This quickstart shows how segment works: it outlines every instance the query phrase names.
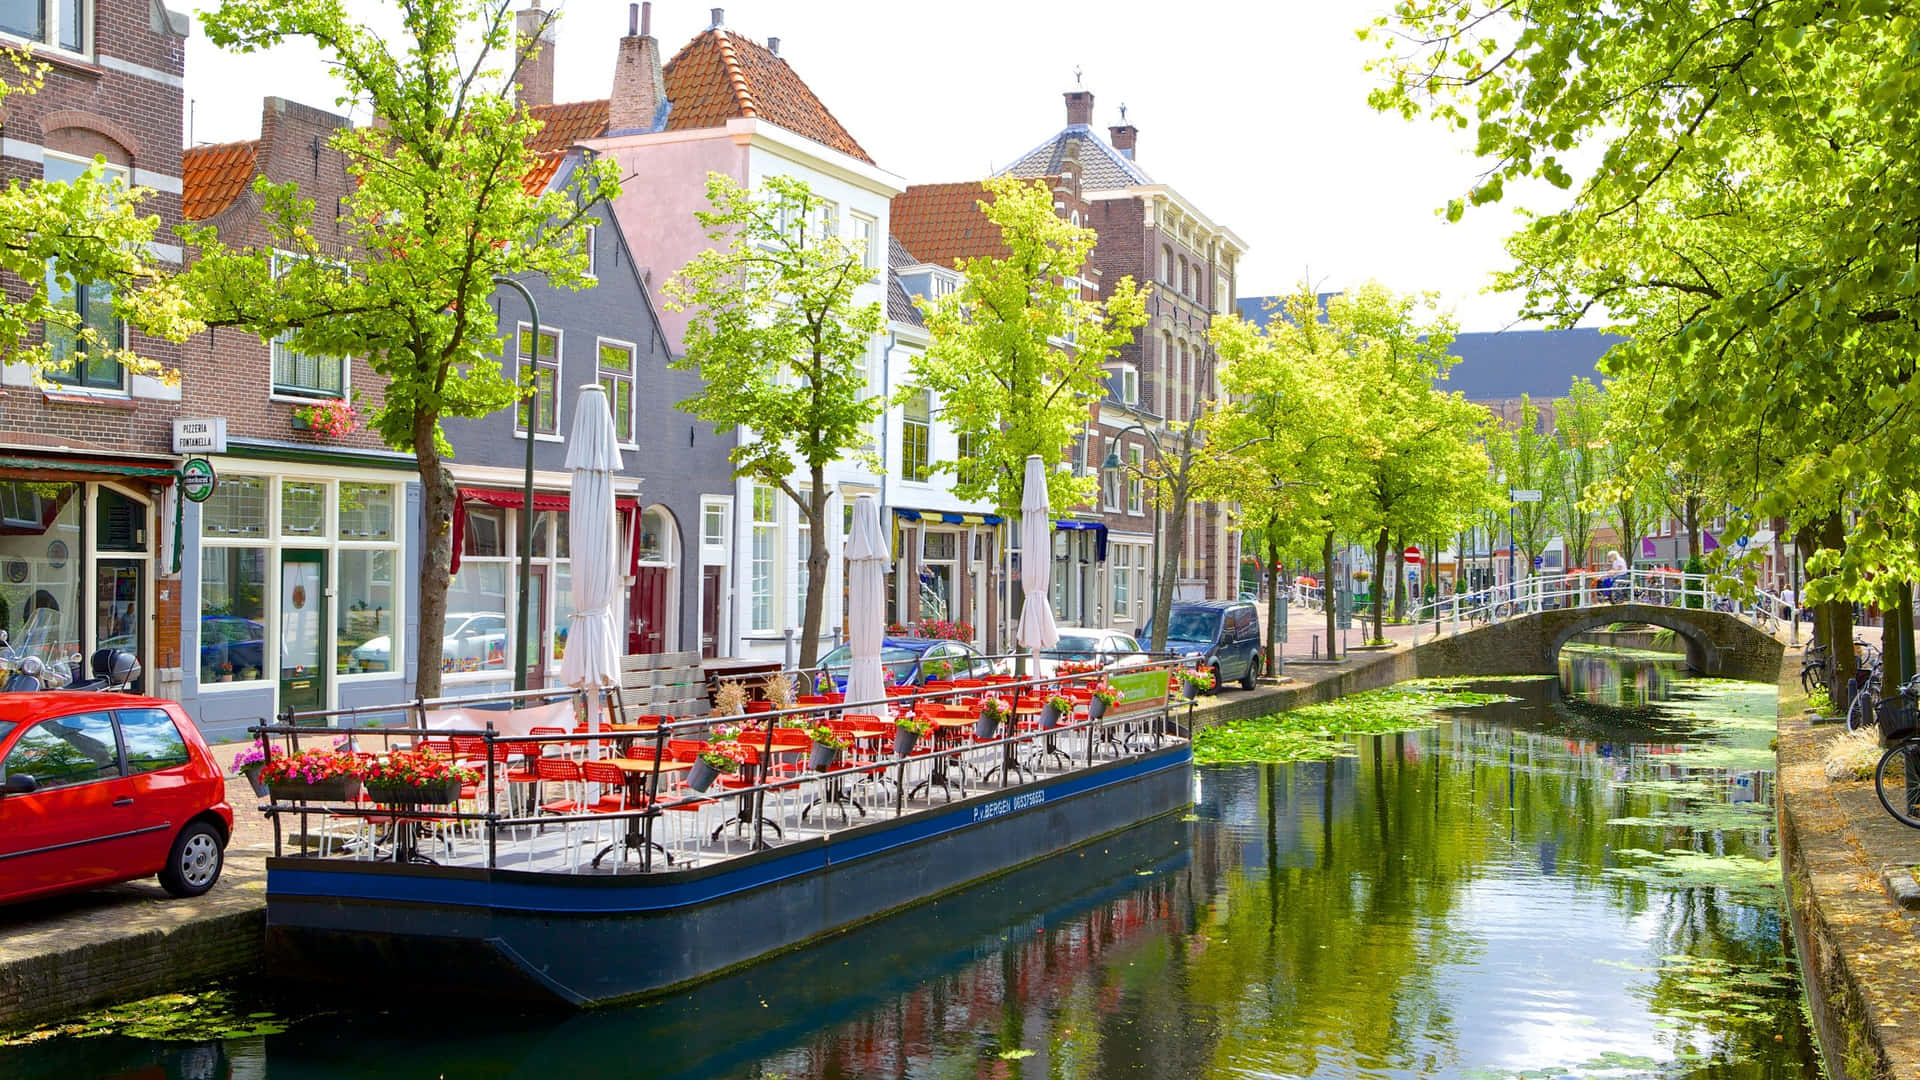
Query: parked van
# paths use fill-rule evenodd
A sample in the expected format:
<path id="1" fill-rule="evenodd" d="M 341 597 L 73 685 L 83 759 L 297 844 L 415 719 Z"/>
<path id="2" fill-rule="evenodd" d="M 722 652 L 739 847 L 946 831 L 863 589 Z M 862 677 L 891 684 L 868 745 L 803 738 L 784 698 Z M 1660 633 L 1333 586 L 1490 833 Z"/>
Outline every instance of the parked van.
<path id="1" fill-rule="evenodd" d="M 1218 688 L 1228 681 L 1238 681 L 1243 689 L 1254 689 L 1263 664 L 1261 633 L 1256 605 L 1242 601 L 1187 601 L 1174 603 L 1171 608 L 1165 645 L 1166 650 L 1195 664 L 1210 667 Z M 1154 635 L 1150 618 L 1137 637 L 1143 647 L 1149 647 Z"/>

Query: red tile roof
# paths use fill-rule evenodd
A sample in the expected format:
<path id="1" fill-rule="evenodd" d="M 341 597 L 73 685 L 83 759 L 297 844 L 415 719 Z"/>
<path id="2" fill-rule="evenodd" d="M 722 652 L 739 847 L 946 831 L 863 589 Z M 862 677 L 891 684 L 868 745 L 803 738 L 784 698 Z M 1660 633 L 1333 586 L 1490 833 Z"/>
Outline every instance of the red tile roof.
<path id="1" fill-rule="evenodd" d="M 224 211 L 249 186 L 254 174 L 258 145 L 255 140 L 191 147 L 184 151 L 182 177 L 183 215 L 190 220 L 202 220 Z"/>
<path id="2" fill-rule="evenodd" d="M 998 227 L 991 223 L 981 208 L 981 202 L 993 199 L 981 181 L 912 185 L 890 201 L 890 232 L 919 261 L 953 267 L 958 259 L 1009 254 Z"/>
<path id="3" fill-rule="evenodd" d="M 609 99 L 603 99 L 531 107 L 529 111 L 534 118 L 543 122 L 545 127 L 529 142 L 529 148 L 537 153 L 564 151 L 576 142 L 601 136 L 608 129 Z"/>
<path id="4" fill-rule="evenodd" d="M 667 130 L 685 130 L 723 126 L 728 119 L 756 117 L 871 164 L 873 160 L 785 61 L 754 41 L 730 31 L 710 29 L 695 37 L 663 67 L 664 84 L 671 107 L 666 124 Z"/>

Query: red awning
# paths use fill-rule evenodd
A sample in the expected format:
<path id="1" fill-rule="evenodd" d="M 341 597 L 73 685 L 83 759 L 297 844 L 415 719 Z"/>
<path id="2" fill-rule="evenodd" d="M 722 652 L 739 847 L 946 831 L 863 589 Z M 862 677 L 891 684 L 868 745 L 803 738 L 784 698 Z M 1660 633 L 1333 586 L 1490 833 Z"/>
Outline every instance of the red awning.
<path id="1" fill-rule="evenodd" d="M 459 486 L 451 524 L 452 555 L 449 573 L 457 573 L 461 565 L 465 526 L 464 503 L 472 500 L 507 509 L 522 509 L 525 505 L 525 492 L 504 489 Z M 566 512 L 569 504 L 569 493 L 536 490 L 533 494 L 533 506 L 538 511 Z M 638 500 L 632 497 L 616 497 L 616 509 L 621 512 L 638 513 Z M 639 536 L 636 528 L 633 533 L 631 562 L 637 567 L 639 555 Z"/>

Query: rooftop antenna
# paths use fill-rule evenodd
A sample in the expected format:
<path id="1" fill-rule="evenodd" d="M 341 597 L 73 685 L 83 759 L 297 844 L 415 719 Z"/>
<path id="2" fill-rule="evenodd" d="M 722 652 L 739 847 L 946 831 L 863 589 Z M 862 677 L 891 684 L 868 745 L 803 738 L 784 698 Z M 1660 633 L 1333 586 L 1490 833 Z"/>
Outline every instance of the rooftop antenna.
<path id="1" fill-rule="evenodd" d="M 1074 69 L 1074 74 L 1075 82 L 1077 87 L 1082 85 L 1082 69 L 1078 64 Z"/>
<path id="2" fill-rule="evenodd" d="M 1119 113 L 1122 126 L 1126 123 L 1127 106 L 1123 102 L 1119 107 Z"/>

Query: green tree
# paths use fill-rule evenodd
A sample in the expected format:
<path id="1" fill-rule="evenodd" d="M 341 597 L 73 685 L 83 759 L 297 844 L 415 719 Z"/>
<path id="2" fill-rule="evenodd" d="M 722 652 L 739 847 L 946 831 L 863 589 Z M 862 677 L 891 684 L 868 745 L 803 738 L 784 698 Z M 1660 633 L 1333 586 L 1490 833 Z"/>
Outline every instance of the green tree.
<path id="1" fill-rule="evenodd" d="M 1521 553 L 1520 571 L 1529 574 L 1536 558 L 1541 556 L 1552 536 L 1553 508 L 1561 497 L 1555 486 L 1557 479 L 1552 469 L 1553 437 L 1542 430 L 1541 418 L 1529 395 L 1523 395 L 1515 421 L 1490 434 L 1487 441 L 1488 455 L 1505 489 L 1500 493 L 1504 502 L 1512 490 L 1540 491 L 1538 501 L 1511 501 L 1511 545 Z"/>
<path id="2" fill-rule="evenodd" d="M 990 499 L 1001 514 L 1018 517 L 1025 458 L 1037 454 L 1052 467 L 1085 425 L 1087 404 L 1103 394 L 1103 365 L 1145 322 L 1144 293 L 1128 275 L 1113 284 L 1105 301 L 1087 300 L 1080 282 L 1097 237 L 1092 229 L 1071 224 L 1056 213 L 1047 183 L 1000 177 L 985 181 L 989 196 L 978 205 L 999 232 L 1008 254 L 958 260 L 964 282 L 956 292 L 933 301 L 917 300 L 929 328 L 930 346 L 911 361 L 917 389 L 931 389 L 943 402 L 943 417 L 968 449 L 959 459 L 934 466 L 955 476 L 955 493 L 970 499 Z M 1083 503 L 1094 493 L 1091 479 L 1048 468 L 1049 501 L 1056 509 Z"/>
<path id="3" fill-rule="evenodd" d="M 1605 457 L 1606 427 L 1606 400 L 1603 392 L 1587 378 L 1575 376 L 1566 397 L 1558 404 L 1548 471 L 1552 477 L 1554 500 L 1551 508 L 1553 524 L 1563 538 L 1567 567 L 1587 566 L 1598 514 L 1597 499 Z"/>
<path id="4" fill-rule="evenodd" d="M 50 369 L 72 367 L 77 353 L 121 364 L 130 372 L 173 381 L 179 374 L 125 346 L 113 329 L 119 319 L 131 321 L 149 334 L 180 341 L 201 327 L 175 282 L 151 261 L 149 245 L 160 223 L 157 215 L 140 213 L 140 204 L 152 194 L 147 188 L 128 188 L 106 175 L 98 157 L 81 176 L 68 180 L 17 180 L 0 187 L 0 272 L 13 278 L 0 293 L 0 358 L 25 366 L 43 381 Z M 41 89 L 47 65 L 0 43 L 0 117 L 9 97 L 33 95 Z M 97 299 L 103 290 L 111 296 L 110 310 L 83 315 L 75 297 L 84 292 Z"/>
<path id="5" fill-rule="evenodd" d="M 802 179 L 768 175 L 758 196 L 721 174 L 709 174 L 707 192 L 712 209 L 697 214 L 711 244 L 666 285 L 668 307 L 693 313 L 684 337 L 685 352 L 673 365 L 700 373 L 704 389 L 679 407 L 723 433 L 738 428 L 745 433 L 731 455 L 736 475 L 776 487 L 794 502 L 816 542 L 809 547 L 800 664 L 808 668 L 816 662 L 827 588 L 830 547 L 823 539 L 841 531 L 827 520 L 826 466 L 865 445 L 885 400 L 867 392 L 866 356 L 885 319 L 878 303 L 858 303 L 857 291 L 875 278 L 859 245 L 834 235 L 822 215 L 826 204 Z M 804 470 L 805 487 L 796 485 L 795 470 Z"/>
<path id="6" fill-rule="evenodd" d="M 318 47 L 343 85 L 343 100 L 365 101 L 379 120 L 374 126 L 341 130 L 331 138 L 353 180 L 339 213 L 350 239 L 345 250 L 325 250 L 306 228 L 315 208 L 293 186 L 256 181 L 271 242 L 258 249 L 231 248 L 210 227 L 184 230 L 198 254 L 184 277 L 208 324 L 239 326 L 268 338 L 292 330 L 291 346 L 306 353 L 361 356 L 386 383 L 383 403 L 369 423 L 390 447 L 413 454 L 422 486 L 424 527 L 416 676 L 420 695 L 437 696 L 440 684 L 455 488 L 444 463 L 452 455 L 439 423 L 443 417 L 480 417 L 512 405 L 533 388 L 503 373 L 498 321 L 489 301 L 498 277 L 533 277 L 570 289 L 588 285 L 584 219 L 595 201 L 617 196 L 620 176 L 612 160 L 582 162 L 564 190 L 529 191 L 525 180 L 537 160 L 526 144 L 541 125 L 509 101 L 497 65 L 514 44 L 511 6 L 498 0 L 416 0 L 400 7 L 398 38 L 387 41 L 334 0 L 226 0 L 202 17 L 210 41 L 246 53 L 301 39 Z M 274 248 L 295 254 L 276 266 Z"/>

